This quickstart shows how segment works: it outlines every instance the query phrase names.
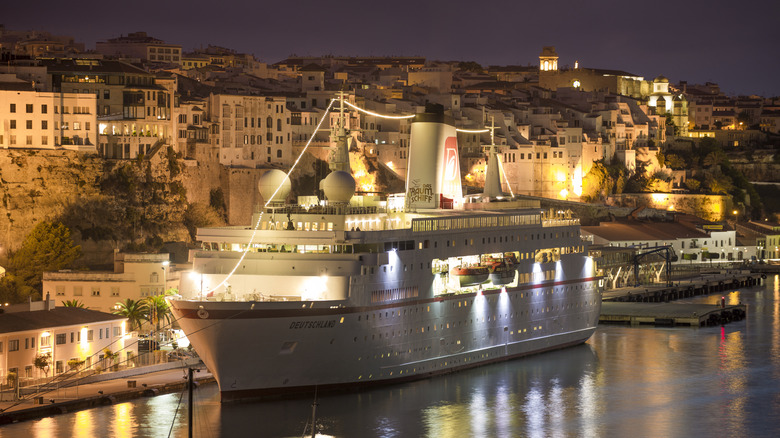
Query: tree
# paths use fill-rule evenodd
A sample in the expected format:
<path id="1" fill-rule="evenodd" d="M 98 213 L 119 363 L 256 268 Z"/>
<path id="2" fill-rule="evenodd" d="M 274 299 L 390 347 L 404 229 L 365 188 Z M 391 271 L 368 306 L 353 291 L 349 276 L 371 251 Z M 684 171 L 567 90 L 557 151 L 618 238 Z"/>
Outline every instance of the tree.
<path id="1" fill-rule="evenodd" d="M 130 331 L 140 328 L 147 315 L 148 310 L 147 303 L 143 300 L 136 301 L 129 298 L 123 302 L 119 302 L 116 304 L 120 307 L 112 313 L 126 317 L 128 319 L 130 327 Z"/>
<path id="2" fill-rule="evenodd" d="M 172 317 L 167 300 L 166 300 L 164 295 L 154 295 L 146 298 L 145 300 L 147 308 L 147 313 L 148 315 L 146 319 L 155 327 L 157 332 L 159 332 L 161 327 L 160 326 L 161 322 L 168 324 L 171 322 Z"/>
<path id="3" fill-rule="evenodd" d="M 209 205 L 217 212 L 222 215 L 224 221 L 227 219 L 227 209 L 224 194 L 222 187 L 215 189 L 210 190 L 210 200 Z"/>
<path id="4" fill-rule="evenodd" d="M 85 307 L 84 303 L 79 300 L 75 299 L 71 300 L 62 301 L 62 306 L 65 307 L 85 308 Z"/>
<path id="5" fill-rule="evenodd" d="M 669 154 L 665 156 L 665 166 L 674 170 L 681 170 L 686 168 L 687 164 L 684 158 L 677 154 Z"/>
<path id="6" fill-rule="evenodd" d="M 81 247 L 74 244 L 70 230 L 60 222 L 52 222 L 44 221 L 35 226 L 31 232 L 27 235 L 20 248 L 9 256 L 9 270 L 25 288 L 20 294 L 24 298 L 37 294 L 40 298 L 42 287 L 42 273 L 48 271 L 56 271 L 68 266 L 81 255 Z"/>
<path id="7" fill-rule="evenodd" d="M 48 373 L 50 368 L 51 358 L 51 353 L 47 353 L 45 354 L 41 354 L 37 355 L 34 359 L 34 366 L 39 369 L 45 373 L 46 377 L 48 377 Z"/>
<path id="8" fill-rule="evenodd" d="M 224 226 L 225 224 L 222 213 L 216 210 L 211 206 L 204 203 L 197 202 L 189 205 L 184 215 L 184 224 L 187 228 L 192 239 L 195 240 L 195 236 L 197 228 L 218 226 Z"/>

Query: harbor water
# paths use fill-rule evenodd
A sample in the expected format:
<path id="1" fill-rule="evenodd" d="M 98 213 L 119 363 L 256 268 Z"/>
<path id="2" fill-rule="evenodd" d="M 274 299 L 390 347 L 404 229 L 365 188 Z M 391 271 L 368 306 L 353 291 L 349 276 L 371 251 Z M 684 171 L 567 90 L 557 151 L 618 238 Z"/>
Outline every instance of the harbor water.
<path id="1" fill-rule="evenodd" d="M 412 383 L 383 387 L 368 391 L 318 396 L 316 417 L 319 436 L 350 437 L 564 437 L 641 436 L 780 437 L 780 277 L 768 277 L 764 286 L 682 301 L 718 303 L 724 295 L 728 304 L 746 303 L 748 318 L 722 326 L 702 328 L 601 325 L 586 345 L 487 366 Z M 0 437 L 186 437 L 188 432 L 187 393 L 165 395 L 0 427 Z M 208 384 L 195 389 L 194 437 L 301 437 L 312 415 L 312 398 L 241 403 L 221 405 L 216 385 Z"/>

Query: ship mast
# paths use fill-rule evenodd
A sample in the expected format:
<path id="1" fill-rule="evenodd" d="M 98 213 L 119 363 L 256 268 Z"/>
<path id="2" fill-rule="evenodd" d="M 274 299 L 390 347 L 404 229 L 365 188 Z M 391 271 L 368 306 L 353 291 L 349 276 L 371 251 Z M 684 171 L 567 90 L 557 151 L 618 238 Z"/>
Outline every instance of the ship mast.
<path id="1" fill-rule="evenodd" d="M 493 117 L 491 117 L 491 125 L 488 129 L 490 130 L 491 145 L 488 153 L 484 187 L 483 193 L 485 197 L 493 198 L 502 196 L 504 195 L 501 188 L 501 182 L 499 165 L 494 136 L 495 130 L 496 128 Z"/>
<path id="2" fill-rule="evenodd" d="M 350 131 L 346 129 L 346 118 L 344 101 L 347 95 L 342 91 L 338 92 L 339 106 L 339 117 L 336 125 L 332 127 L 330 140 L 336 145 L 330 151 L 328 162 L 330 171 L 343 171 L 351 174 L 351 168 L 349 158 L 349 151 L 352 141 Z"/>

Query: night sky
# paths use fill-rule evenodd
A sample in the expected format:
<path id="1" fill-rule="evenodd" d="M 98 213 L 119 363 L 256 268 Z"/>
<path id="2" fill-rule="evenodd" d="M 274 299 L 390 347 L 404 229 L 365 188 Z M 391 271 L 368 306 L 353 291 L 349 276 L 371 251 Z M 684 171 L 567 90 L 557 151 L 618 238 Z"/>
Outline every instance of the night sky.
<path id="1" fill-rule="evenodd" d="M 349 0 L 314 1 L 310 0 L 213 0 L 209 1 L 135 0 L 129 2 L 81 0 L 76 2 L 4 0 L 0 6 L 0 22 L 10 30 L 46 30 L 59 35 L 71 35 L 91 49 L 96 42 L 140 30 L 166 42 L 181 44 L 185 51 L 212 44 L 254 54 L 261 61 L 272 63 L 293 55 L 423 56 L 430 60 L 452 60 L 475 61 L 483 65 L 537 65 L 542 46 L 555 45 L 561 66 L 572 66 L 577 59 L 583 67 L 623 70 L 650 79 L 662 74 L 675 83 L 683 79 L 691 83 L 717 82 L 725 94 L 780 96 L 780 2 L 773 0 L 691 0 L 643 2 L 609 0 L 581 1 L 563 0 L 515 1 L 495 0 L 401 0 L 384 2 Z"/>

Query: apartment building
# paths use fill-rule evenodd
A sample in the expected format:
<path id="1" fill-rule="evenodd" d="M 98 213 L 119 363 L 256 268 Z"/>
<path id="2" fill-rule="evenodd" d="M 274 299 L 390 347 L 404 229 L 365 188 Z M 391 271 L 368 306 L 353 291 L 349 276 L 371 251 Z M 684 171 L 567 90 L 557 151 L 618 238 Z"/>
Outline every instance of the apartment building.
<path id="1" fill-rule="evenodd" d="M 161 40 L 148 36 L 146 32 L 132 32 L 127 35 L 109 39 L 105 41 L 100 41 L 96 43 L 96 51 L 107 57 L 122 58 L 136 58 L 140 60 L 156 63 L 162 63 L 181 64 L 182 46 L 175 44 L 168 44 Z"/>
<path id="2" fill-rule="evenodd" d="M 4 82 L 2 76 L 10 76 L 0 74 L 0 148 L 52 149 L 61 148 L 90 152 L 95 152 L 98 141 L 98 131 L 96 115 L 97 107 L 97 100 L 94 94 L 83 94 L 68 92 L 46 92 L 32 91 L 30 84 L 26 87 L 19 87 L 20 82 Z"/>
<path id="3" fill-rule="evenodd" d="M 219 133 L 215 140 L 219 148 L 219 162 L 225 166 L 254 168 L 271 164 L 283 167 L 292 165 L 292 113 L 287 107 L 287 99 L 282 96 L 259 96 L 212 94 L 208 99 L 208 108 L 209 120 L 218 126 Z"/>

